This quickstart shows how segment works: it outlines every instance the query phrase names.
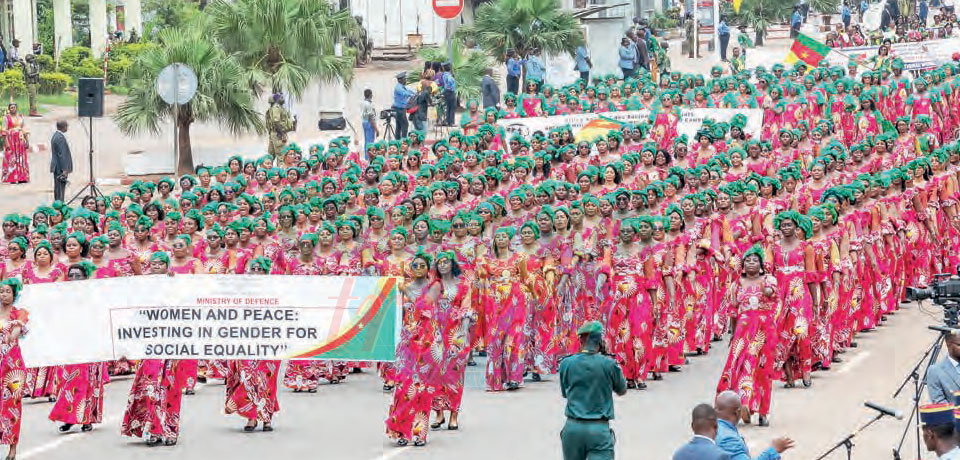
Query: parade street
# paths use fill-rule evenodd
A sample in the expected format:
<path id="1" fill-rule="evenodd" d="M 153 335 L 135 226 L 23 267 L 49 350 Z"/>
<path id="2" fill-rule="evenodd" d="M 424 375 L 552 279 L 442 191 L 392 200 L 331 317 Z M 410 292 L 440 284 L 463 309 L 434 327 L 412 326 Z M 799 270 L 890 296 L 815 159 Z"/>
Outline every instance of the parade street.
<path id="1" fill-rule="evenodd" d="M 141 441 L 119 436 L 120 424 L 132 376 L 121 378 L 105 386 L 104 423 L 90 433 L 79 433 L 79 427 L 64 435 L 57 432 L 57 424 L 46 419 L 52 404 L 35 400 L 25 400 L 19 460 L 54 460 L 106 458 L 154 459 L 175 457 L 186 460 L 235 459 L 265 459 L 308 458 L 377 460 L 414 458 L 478 460 L 560 457 L 559 432 L 563 423 L 563 404 L 555 375 L 541 383 L 528 382 L 517 392 L 488 393 L 483 391 L 482 359 L 477 367 L 469 367 L 459 431 L 432 431 L 427 447 L 393 447 L 383 434 L 383 422 L 392 396 L 379 391 L 381 383 L 372 369 L 350 376 L 340 385 L 322 385 L 316 394 L 280 391 L 280 412 L 275 416 L 273 433 L 242 433 L 243 418 L 222 415 L 225 389 L 222 384 L 197 385 L 197 395 L 183 397 L 181 432 L 177 448 L 145 447 Z M 925 326 L 940 324 L 942 310 L 927 303 L 920 310 L 916 304 L 907 305 L 875 331 L 858 336 L 859 347 L 842 355 L 844 360 L 827 372 L 815 372 L 812 388 L 785 390 L 776 382 L 769 428 L 740 427 L 754 456 L 775 437 L 786 435 L 796 440 L 796 447 L 783 456 L 790 459 L 814 459 L 876 413 L 862 406 L 867 400 L 908 412 L 913 384 L 895 401 L 890 396 L 937 335 Z M 617 459 L 669 459 L 673 451 L 690 438 L 690 408 L 701 402 L 712 402 L 717 378 L 727 354 L 726 340 L 704 357 L 692 356 L 690 365 L 641 391 L 632 390 L 616 400 Z M 890 459 L 906 422 L 885 418 L 865 431 L 855 442 L 854 459 Z M 911 429 L 902 458 L 916 458 L 915 435 Z M 827 458 L 845 459 L 842 449 Z"/>

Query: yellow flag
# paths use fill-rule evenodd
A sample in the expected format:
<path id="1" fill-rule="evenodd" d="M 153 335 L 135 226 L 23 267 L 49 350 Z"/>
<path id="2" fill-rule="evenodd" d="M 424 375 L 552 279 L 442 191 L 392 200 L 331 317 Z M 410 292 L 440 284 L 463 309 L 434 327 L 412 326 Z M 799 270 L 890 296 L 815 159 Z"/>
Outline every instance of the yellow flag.
<path id="1" fill-rule="evenodd" d="M 736 12 L 734 13 L 739 13 L 740 7 L 742 0 L 732 0 L 732 2 L 733 10 Z"/>

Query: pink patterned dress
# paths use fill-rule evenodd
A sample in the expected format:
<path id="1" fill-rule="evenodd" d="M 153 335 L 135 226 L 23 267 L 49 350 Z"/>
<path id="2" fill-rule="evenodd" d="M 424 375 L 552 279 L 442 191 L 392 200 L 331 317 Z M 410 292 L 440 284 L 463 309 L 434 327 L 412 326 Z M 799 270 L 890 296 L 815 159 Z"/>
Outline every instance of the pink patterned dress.
<path id="1" fill-rule="evenodd" d="M 14 184 L 25 183 L 29 181 L 28 154 L 27 150 L 28 146 L 24 130 L 24 117 L 19 114 L 15 115 L 5 114 L 2 119 L 0 129 L 0 134 L 4 139 L 4 153 L 0 180 L 4 183 Z"/>
<path id="2" fill-rule="evenodd" d="M 15 340 L 12 345 L 8 344 L 10 336 L 13 332 L 13 328 L 19 326 L 24 333 L 27 320 L 27 311 L 14 308 L 0 329 L 0 384 L 0 445 L 10 445 L 17 444 L 19 440 L 21 419 L 22 415 L 21 403 L 24 392 L 27 375 L 19 346 Z"/>
<path id="3" fill-rule="evenodd" d="M 28 368 L 27 373 L 27 378 L 24 390 L 24 396 L 31 398 L 40 398 L 44 397 L 55 398 L 59 392 L 60 384 L 60 374 L 63 366 L 48 366 L 39 368 Z M 41 276 L 36 273 L 35 261 L 30 260 L 24 265 L 22 275 L 24 284 L 39 284 L 58 281 L 62 279 L 66 271 L 66 267 L 62 264 L 56 263 L 47 275 Z"/>
<path id="4" fill-rule="evenodd" d="M 127 406 L 121 426 L 121 435 L 140 438 L 149 436 L 159 438 L 164 441 L 176 442 L 179 434 L 181 397 L 183 381 L 178 371 L 178 360 L 168 360 L 149 359 L 140 361 L 129 393 Z"/>

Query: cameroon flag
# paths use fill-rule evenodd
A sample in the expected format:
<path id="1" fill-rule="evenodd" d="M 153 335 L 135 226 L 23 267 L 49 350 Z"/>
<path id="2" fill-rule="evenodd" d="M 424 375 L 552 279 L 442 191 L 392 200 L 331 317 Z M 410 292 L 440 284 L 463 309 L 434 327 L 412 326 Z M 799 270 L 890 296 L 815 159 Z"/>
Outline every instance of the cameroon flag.
<path id="1" fill-rule="evenodd" d="M 799 60 L 811 67 L 816 67 L 820 60 L 824 58 L 831 50 L 828 46 L 799 32 L 784 60 L 785 64 L 792 64 Z"/>
<path id="2" fill-rule="evenodd" d="M 608 135 L 610 131 L 614 130 L 619 131 L 623 125 L 619 121 L 601 116 L 586 123 L 575 136 L 575 141 L 578 142 L 585 140 L 590 142 L 599 137 Z"/>

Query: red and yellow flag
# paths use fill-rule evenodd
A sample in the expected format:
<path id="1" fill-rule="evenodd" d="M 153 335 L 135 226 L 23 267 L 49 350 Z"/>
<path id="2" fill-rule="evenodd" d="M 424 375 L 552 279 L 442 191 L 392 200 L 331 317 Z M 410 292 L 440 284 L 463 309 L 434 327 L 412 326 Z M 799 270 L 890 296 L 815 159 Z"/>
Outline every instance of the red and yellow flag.
<path id="1" fill-rule="evenodd" d="M 784 60 L 785 64 L 792 64 L 797 61 L 801 61 L 812 67 L 816 67 L 820 60 L 822 59 L 830 52 L 831 48 L 824 44 L 799 32 Z"/>
<path id="2" fill-rule="evenodd" d="M 619 121 L 601 116 L 586 123 L 575 135 L 575 141 L 578 142 L 585 140 L 590 142 L 599 137 L 608 135 L 611 130 L 619 131 L 623 125 Z"/>

